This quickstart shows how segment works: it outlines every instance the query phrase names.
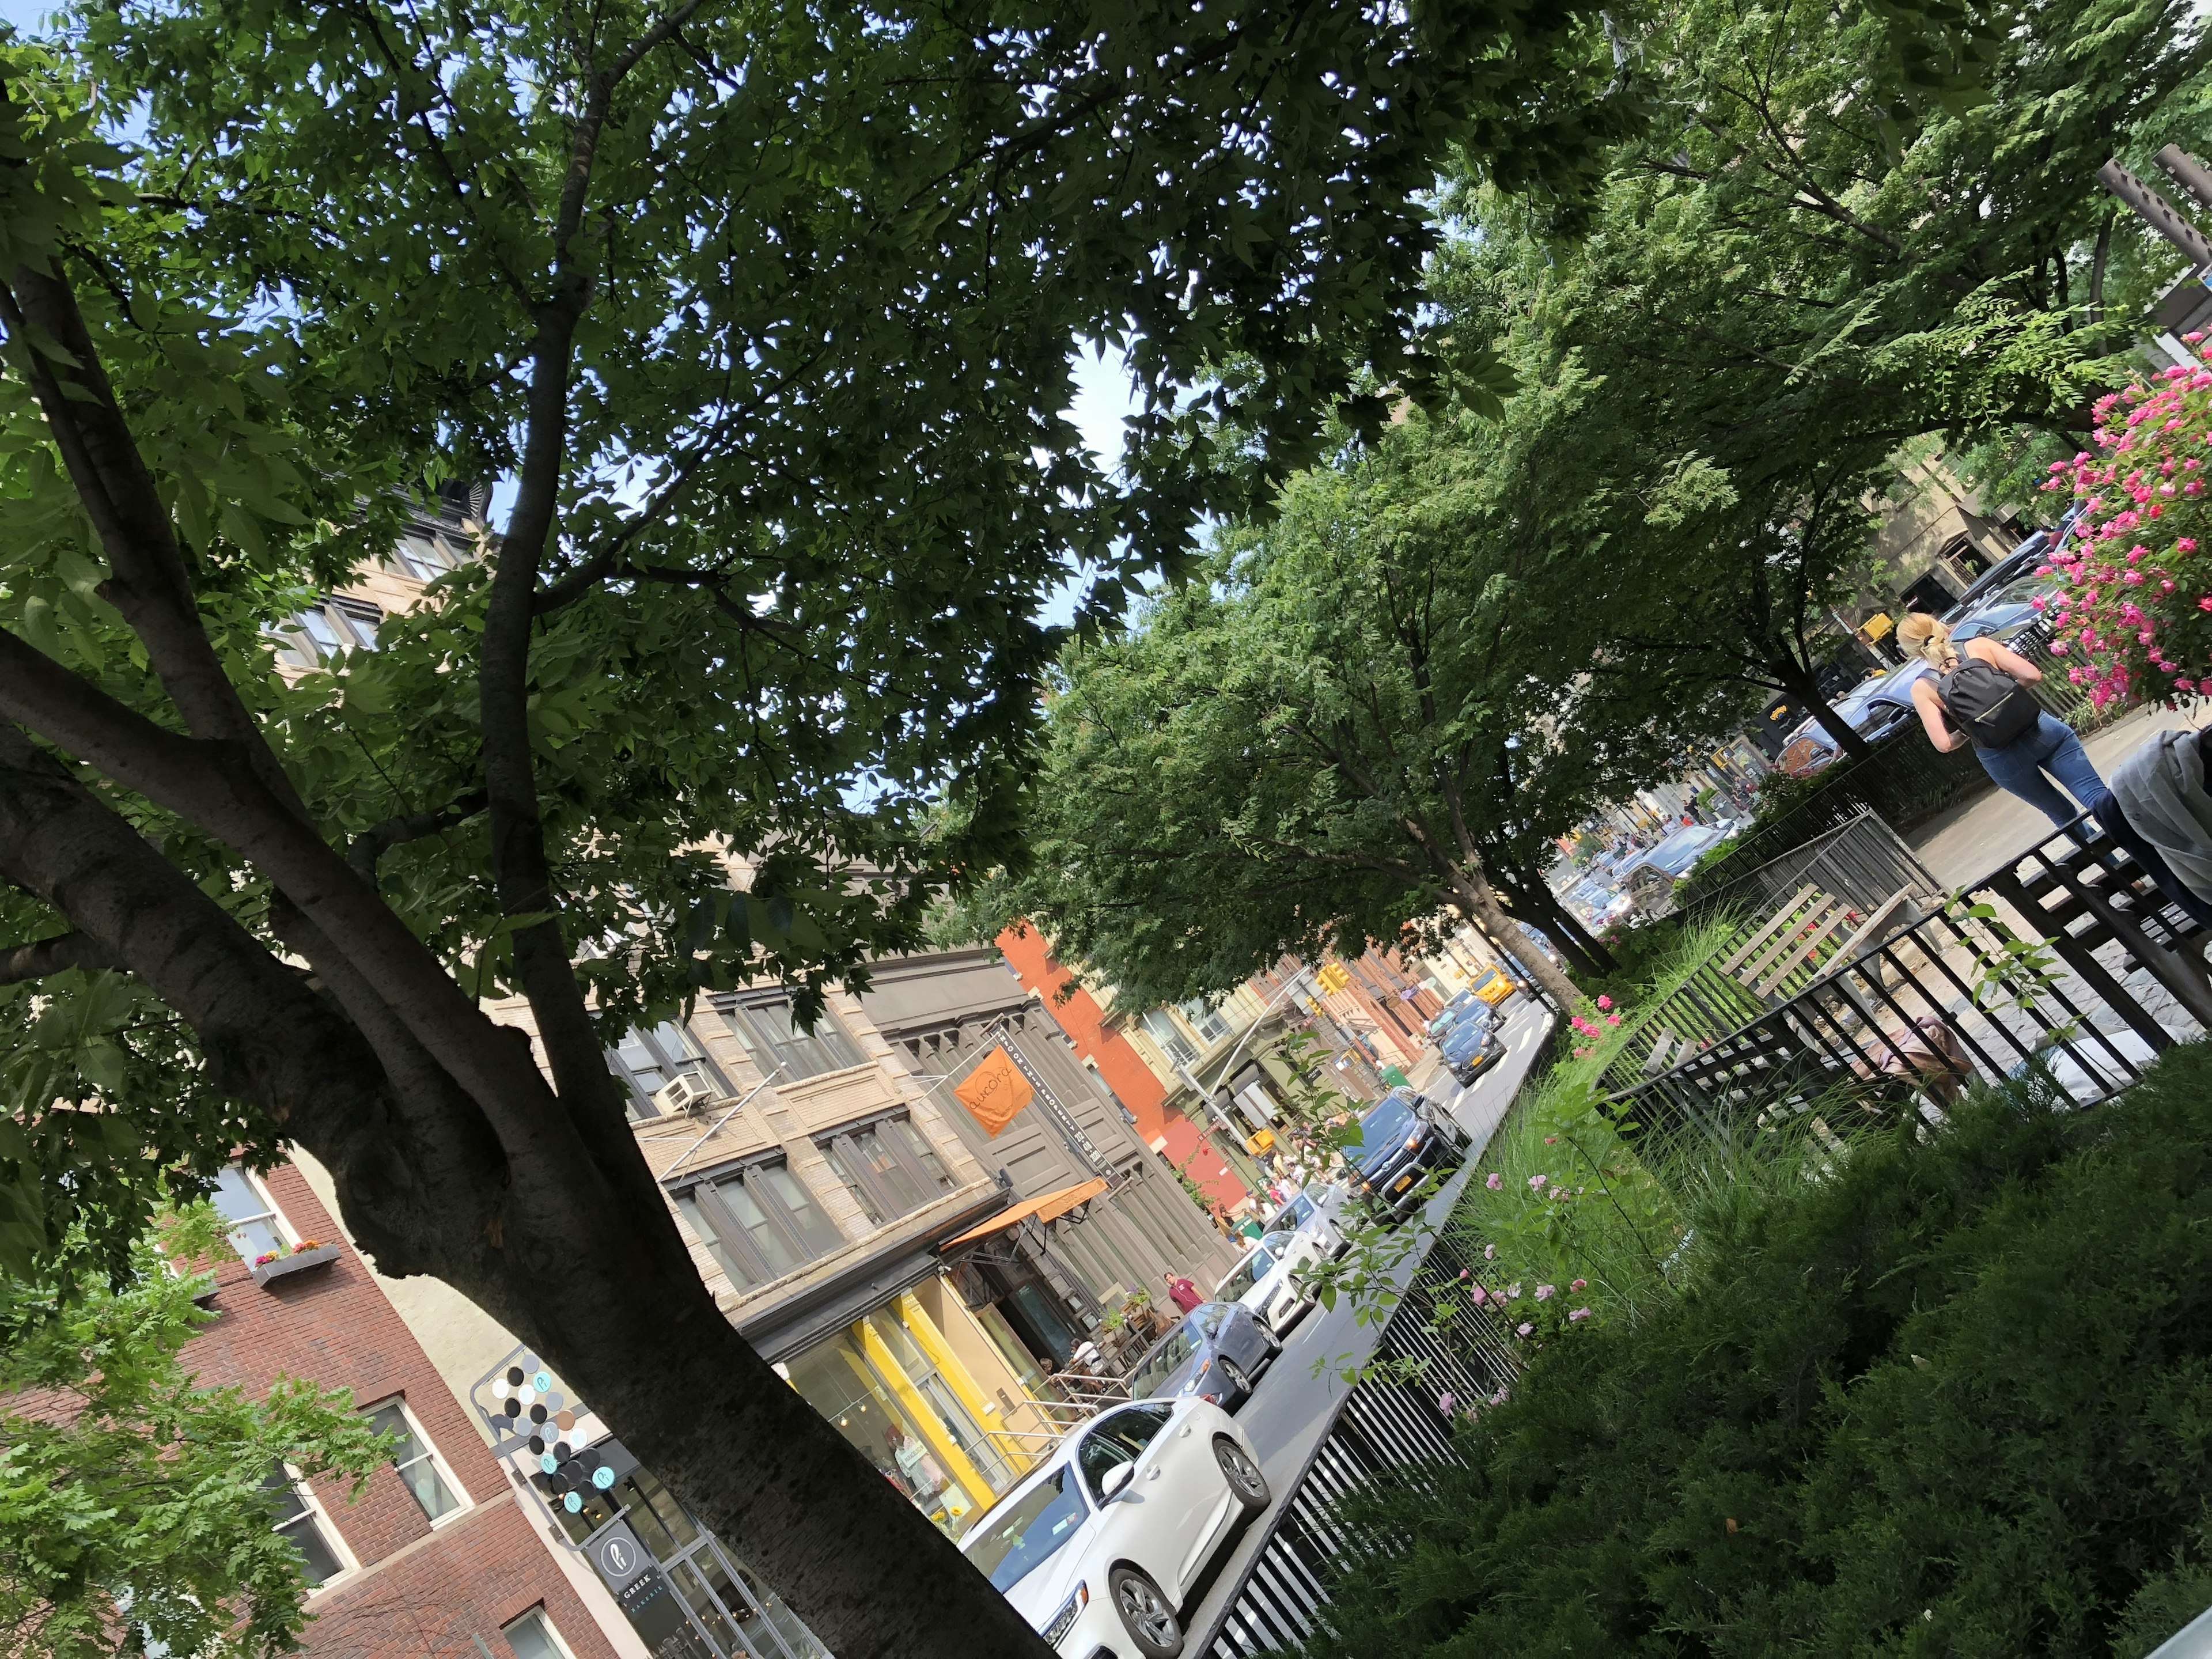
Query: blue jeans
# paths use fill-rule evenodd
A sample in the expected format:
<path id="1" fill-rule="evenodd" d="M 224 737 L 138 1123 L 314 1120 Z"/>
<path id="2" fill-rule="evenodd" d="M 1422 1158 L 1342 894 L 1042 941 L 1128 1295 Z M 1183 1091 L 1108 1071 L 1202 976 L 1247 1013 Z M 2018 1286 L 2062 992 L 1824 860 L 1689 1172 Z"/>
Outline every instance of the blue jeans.
<path id="1" fill-rule="evenodd" d="M 1997 786 L 2042 810 L 2057 825 L 2064 826 L 2106 788 L 2089 760 L 2076 733 L 2051 714 L 2042 712 L 2036 726 L 2002 748 L 1976 750 L 1983 766 Z M 2068 802 L 2044 775 L 2047 771 L 2081 805 Z"/>

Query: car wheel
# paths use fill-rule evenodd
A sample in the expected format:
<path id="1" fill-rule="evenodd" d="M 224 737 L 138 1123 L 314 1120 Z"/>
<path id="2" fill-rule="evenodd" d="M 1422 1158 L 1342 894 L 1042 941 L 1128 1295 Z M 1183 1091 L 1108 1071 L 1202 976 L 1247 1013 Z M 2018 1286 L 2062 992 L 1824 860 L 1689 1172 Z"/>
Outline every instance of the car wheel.
<path id="1" fill-rule="evenodd" d="M 1176 1612 L 1157 1584 L 1138 1569 L 1126 1565 L 1115 1567 L 1108 1575 L 1109 1588 L 1115 1608 L 1131 1639 L 1147 1659 L 1177 1659 L 1183 1648 L 1183 1633 Z"/>
<path id="2" fill-rule="evenodd" d="M 1224 1377 L 1241 1396 L 1249 1398 L 1254 1391 L 1254 1384 L 1250 1376 L 1237 1362 L 1223 1354 L 1217 1362 Z"/>
<path id="3" fill-rule="evenodd" d="M 1267 1508 L 1273 1497 L 1262 1471 L 1243 1448 L 1226 1437 L 1217 1437 L 1213 1443 L 1214 1455 L 1234 1495 L 1247 1514 L 1256 1513 Z"/>

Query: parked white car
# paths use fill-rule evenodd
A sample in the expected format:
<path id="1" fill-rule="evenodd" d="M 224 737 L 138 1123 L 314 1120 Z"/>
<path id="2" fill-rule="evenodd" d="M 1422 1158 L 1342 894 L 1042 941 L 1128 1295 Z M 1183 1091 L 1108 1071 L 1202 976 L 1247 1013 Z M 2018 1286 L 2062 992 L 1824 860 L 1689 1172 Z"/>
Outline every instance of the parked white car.
<path id="1" fill-rule="evenodd" d="M 1255 1243 L 1217 1287 L 1211 1301 L 1243 1303 L 1261 1323 L 1279 1336 L 1287 1331 L 1313 1304 L 1316 1293 L 1300 1282 L 1300 1276 L 1329 1258 L 1332 1253 L 1324 1236 L 1318 1231 L 1269 1232 Z"/>
<path id="2" fill-rule="evenodd" d="M 1045 1462 L 971 1523 L 959 1547 L 1057 1651 L 1073 1659 L 1176 1659 L 1185 1644 L 1180 1614 L 1192 1586 L 1243 1520 L 1267 1507 L 1270 1492 L 1249 1439 L 1226 1412 L 1200 1398 L 1139 1402 L 1104 1414 L 1066 1437 Z"/>
<path id="3" fill-rule="evenodd" d="M 1340 1183 L 1316 1181 L 1291 1198 L 1268 1224 L 1267 1232 L 1291 1231 L 1314 1234 L 1331 1256 L 1340 1254 L 1346 1244 L 1345 1212 L 1352 1205 L 1352 1194 Z"/>

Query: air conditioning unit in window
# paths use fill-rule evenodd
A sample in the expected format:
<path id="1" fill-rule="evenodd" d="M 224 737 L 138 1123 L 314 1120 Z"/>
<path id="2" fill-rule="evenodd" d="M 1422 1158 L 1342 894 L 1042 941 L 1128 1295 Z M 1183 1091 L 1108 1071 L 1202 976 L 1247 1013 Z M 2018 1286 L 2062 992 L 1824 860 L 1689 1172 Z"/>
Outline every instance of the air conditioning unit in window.
<path id="1" fill-rule="evenodd" d="M 655 1104 L 664 1115 L 679 1115 L 701 1109 L 713 1097 L 713 1091 L 704 1079 L 690 1073 L 678 1073 L 653 1097 Z"/>

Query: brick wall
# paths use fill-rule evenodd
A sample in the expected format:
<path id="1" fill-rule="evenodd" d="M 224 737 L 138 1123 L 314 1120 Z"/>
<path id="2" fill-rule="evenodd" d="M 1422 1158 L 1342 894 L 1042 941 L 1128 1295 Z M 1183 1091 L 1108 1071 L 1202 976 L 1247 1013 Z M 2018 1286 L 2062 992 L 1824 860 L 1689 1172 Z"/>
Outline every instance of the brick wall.
<path id="1" fill-rule="evenodd" d="M 613 1653 L 471 1422 L 301 1174 L 287 1164 L 270 1172 L 264 1182 L 295 1237 L 339 1245 L 336 1261 L 256 1286 L 246 1263 L 228 1255 L 217 1265 L 216 1320 L 185 1350 L 184 1363 L 205 1386 L 234 1383 L 258 1395 L 284 1375 L 350 1390 L 364 1408 L 400 1396 L 466 1496 L 466 1506 L 434 1528 L 392 1467 L 379 1467 L 350 1501 L 343 1482 L 319 1480 L 313 1487 L 326 1522 L 359 1564 L 312 1596 L 305 1650 L 317 1659 L 479 1659 L 472 1638 L 482 1637 L 493 1659 L 514 1659 L 501 1627 L 539 1603 L 576 1659 L 613 1659 Z"/>

